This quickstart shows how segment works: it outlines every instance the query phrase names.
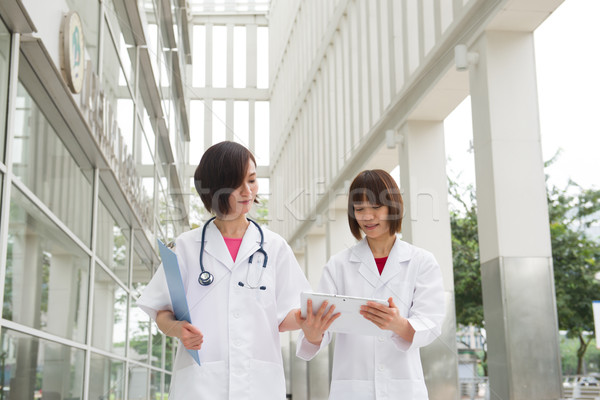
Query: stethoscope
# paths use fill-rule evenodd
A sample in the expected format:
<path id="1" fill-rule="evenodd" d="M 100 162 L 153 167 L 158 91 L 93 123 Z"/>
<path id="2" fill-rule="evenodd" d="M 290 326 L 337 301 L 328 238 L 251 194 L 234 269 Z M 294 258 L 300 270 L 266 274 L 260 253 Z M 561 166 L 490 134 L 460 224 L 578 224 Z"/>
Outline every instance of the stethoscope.
<path id="1" fill-rule="evenodd" d="M 247 220 L 255 225 L 259 232 L 261 237 L 259 247 L 249 258 L 249 265 L 246 276 L 246 284 L 240 281 L 237 285 L 250 289 L 266 290 L 266 286 L 259 286 L 267 264 L 268 258 L 266 251 L 263 249 L 264 239 L 264 235 L 262 229 L 255 221 L 249 219 Z M 198 279 L 199 284 L 203 286 L 207 286 L 214 282 L 214 276 L 203 268 L 203 257 L 205 242 L 205 235 L 207 227 L 216 217 L 213 217 L 204 224 L 202 232 L 201 243 L 201 247 L 199 261 L 201 272 Z M 263 260 L 261 272 L 256 285 L 251 285 L 248 280 L 250 268 L 252 264 L 253 258 L 256 253 L 261 253 L 263 256 Z"/>

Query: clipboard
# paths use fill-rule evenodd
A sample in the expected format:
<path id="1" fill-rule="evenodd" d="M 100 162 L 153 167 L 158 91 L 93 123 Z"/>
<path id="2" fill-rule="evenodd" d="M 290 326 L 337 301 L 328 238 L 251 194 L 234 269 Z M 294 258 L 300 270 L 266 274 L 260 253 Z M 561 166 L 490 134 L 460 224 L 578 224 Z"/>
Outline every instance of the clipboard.
<path id="1" fill-rule="evenodd" d="M 160 254 L 167 282 L 172 305 L 175 317 L 179 322 L 184 320 L 191 323 L 190 311 L 189 310 L 179 266 L 176 254 L 161 241 L 157 239 Z M 198 350 L 192 350 L 186 349 L 199 366 L 201 365 L 199 357 Z"/>

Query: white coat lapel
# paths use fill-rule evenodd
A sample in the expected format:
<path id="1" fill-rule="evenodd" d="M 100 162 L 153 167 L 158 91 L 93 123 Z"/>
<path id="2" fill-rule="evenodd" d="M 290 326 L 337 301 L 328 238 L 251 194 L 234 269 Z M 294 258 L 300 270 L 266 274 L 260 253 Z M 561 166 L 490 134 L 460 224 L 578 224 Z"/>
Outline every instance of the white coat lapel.
<path id="1" fill-rule="evenodd" d="M 380 278 L 373 255 L 368 245 L 366 238 L 363 238 L 359 243 L 352 248 L 350 257 L 350 261 L 360 263 L 359 269 L 358 271 L 361 276 L 375 288 L 378 284 Z"/>
<path id="2" fill-rule="evenodd" d="M 410 246 L 406 243 L 402 241 L 397 237 L 393 247 L 389 254 L 388 259 L 381 275 L 381 278 L 379 284 L 381 286 L 385 285 L 388 282 L 395 276 L 400 273 L 403 267 L 402 263 L 411 259 L 411 253 Z"/>
<path id="3" fill-rule="evenodd" d="M 260 233 L 257 228 L 251 221 L 245 233 L 237 255 L 235 265 L 237 265 L 243 262 L 246 262 L 247 259 L 259 249 L 261 240 Z M 260 255 L 260 262 L 262 263 L 262 255 Z M 253 258 L 253 262 L 258 262 L 259 260 L 254 260 Z M 265 241 L 263 244 L 267 242 Z"/>
<path id="4" fill-rule="evenodd" d="M 231 270 L 234 264 L 233 260 L 221 234 L 214 222 L 211 222 L 206 230 L 205 239 L 205 252 L 209 254 L 218 261 Z M 199 240 L 201 241 L 201 237 Z"/>

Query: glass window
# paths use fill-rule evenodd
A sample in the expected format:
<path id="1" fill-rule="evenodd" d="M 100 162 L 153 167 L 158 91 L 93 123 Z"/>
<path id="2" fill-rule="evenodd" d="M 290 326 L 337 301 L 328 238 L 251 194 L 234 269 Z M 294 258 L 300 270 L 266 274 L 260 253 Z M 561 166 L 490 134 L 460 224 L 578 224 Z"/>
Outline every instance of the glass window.
<path id="1" fill-rule="evenodd" d="M 250 148 L 249 137 L 249 101 L 234 101 L 234 136 L 233 140 L 243 145 L 248 148 Z"/>
<path id="2" fill-rule="evenodd" d="M 11 36 L 8 30 L 0 19 L 0 161 L 4 161 L 5 137 L 6 130 L 5 127 L 7 106 L 8 86 L 9 81 L 10 57 Z"/>
<path id="3" fill-rule="evenodd" d="M 157 371 L 153 370 L 152 372 L 151 370 L 151 385 L 150 389 L 151 391 L 150 398 L 153 399 L 160 399 L 164 398 L 164 394 L 162 393 L 161 386 L 161 378 L 163 374 L 159 371 Z"/>
<path id="4" fill-rule="evenodd" d="M 152 344 L 151 353 L 152 351 L 151 358 L 151 366 L 162 368 L 163 343 L 164 336 L 160 331 L 155 323 L 151 323 Z"/>
<path id="5" fill-rule="evenodd" d="M 19 82 L 17 94 L 15 117 L 15 137 L 13 141 L 13 172 L 36 196 L 89 247 L 91 237 L 92 201 L 92 171 L 80 169 L 59 137 L 37 105 L 23 86 Z"/>
<path id="6" fill-rule="evenodd" d="M 134 299 L 131 303 L 129 315 L 129 333 L 130 337 L 129 342 L 129 353 L 128 357 L 136 361 L 146 363 L 148 362 L 148 350 L 150 329 L 151 323 L 153 324 L 147 314 L 137 307 Z"/>
<path id="7" fill-rule="evenodd" d="M 90 257 L 77 245 L 13 185 L 11 192 L 10 214 L 3 311 L 2 317 L 9 320 L 72 340 L 84 342 L 86 337 L 87 302 Z"/>
<path id="8" fill-rule="evenodd" d="M 147 368 L 134 364 L 130 364 L 128 372 L 128 393 L 127 400 L 146 400 L 150 398 L 147 393 L 148 389 L 149 370 Z"/>
<path id="9" fill-rule="evenodd" d="M 112 359 L 93 353 L 92 352 L 90 362 L 89 399 L 99 399 L 122 400 L 126 398 L 124 394 L 124 362 Z"/>
<path id="10" fill-rule="evenodd" d="M 6 396 L 9 399 L 37 399 L 41 397 L 51 399 L 78 399 L 83 398 L 84 351 L 14 331 L 2 327 L 1 341 L 2 345 L 2 354 L 3 380 L 2 397 Z"/>
<path id="11" fill-rule="evenodd" d="M 106 5 L 106 14 L 108 22 L 108 28 L 111 30 L 117 44 L 117 48 L 123 73 L 121 78 L 126 78 L 127 82 L 133 84 L 135 77 L 135 70 L 133 60 L 135 60 L 135 46 L 134 35 L 128 23 L 126 18 L 119 17 L 113 0 L 109 0 L 102 3 Z M 124 80 L 119 81 L 119 85 L 126 86 L 126 81 Z M 108 34 L 105 40 L 110 40 Z"/>
<path id="12" fill-rule="evenodd" d="M 132 96 L 126 81 L 126 75 L 120 61 L 116 45 L 108 34 L 104 41 L 103 52 L 104 56 L 103 61 L 103 68 L 102 83 L 106 101 L 108 105 L 109 109 L 105 109 L 105 115 L 108 120 L 106 123 L 111 124 L 116 121 L 125 144 L 127 144 L 126 156 L 132 154 L 132 146 L 131 146 L 133 131 L 132 132 L 134 114 Z M 120 145 L 117 139 L 115 146 Z M 119 149 L 115 149 L 116 154 Z"/>
<path id="13" fill-rule="evenodd" d="M 128 226 L 120 226 L 108 210 L 103 201 L 100 200 L 98 210 L 97 245 L 96 252 L 98 256 L 113 273 L 126 285 L 128 285 L 128 273 L 130 242 L 130 232 Z"/>
<path id="14" fill-rule="evenodd" d="M 127 293 L 100 265 L 96 265 L 95 272 L 94 295 L 92 335 L 92 345 L 103 350 L 113 352 L 123 356 L 125 355 L 126 318 L 127 318 Z"/>

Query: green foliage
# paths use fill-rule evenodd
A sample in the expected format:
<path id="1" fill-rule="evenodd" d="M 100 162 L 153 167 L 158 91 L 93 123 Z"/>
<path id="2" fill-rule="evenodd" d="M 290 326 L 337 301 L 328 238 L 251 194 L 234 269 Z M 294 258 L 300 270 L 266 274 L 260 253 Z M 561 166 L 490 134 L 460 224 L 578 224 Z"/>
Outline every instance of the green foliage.
<path id="1" fill-rule="evenodd" d="M 579 344 L 576 353 L 578 360 L 576 373 L 581 374 L 585 354 L 590 345 L 594 332 L 592 301 L 600 299 L 600 282 L 594 278 L 600 270 L 600 247 L 597 241 L 589 236 L 589 228 L 598 224 L 600 216 L 600 190 L 582 188 L 573 182 L 569 182 L 566 188 L 551 187 L 547 192 L 557 308 L 560 329 L 566 331 L 568 338 L 573 338 Z M 476 201 L 472 186 L 461 192 L 455 182 L 449 181 L 449 192 L 454 206 L 450 211 L 454 273 L 457 324 L 484 327 L 477 227 Z"/>
<path id="2" fill-rule="evenodd" d="M 576 375 L 578 367 L 578 356 L 579 340 L 574 338 L 561 337 L 560 347 L 562 370 L 564 375 Z M 582 373 L 585 374 L 595 372 L 600 372 L 600 349 L 597 349 L 595 345 L 595 340 L 592 340 L 584 356 Z"/>
<path id="3" fill-rule="evenodd" d="M 567 338 L 576 338 L 579 343 L 577 354 L 578 359 L 577 374 L 582 374 L 584 357 L 592 339 L 594 330 L 592 301 L 600 299 L 600 282 L 595 279 L 595 274 L 600 271 L 600 245 L 587 235 L 587 230 L 598 222 L 600 215 L 600 190 L 583 189 L 573 182 L 569 182 L 565 189 L 551 188 L 548 192 L 548 200 L 556 297 L 559 323 L 559 329 L 567 331 Z"/>

